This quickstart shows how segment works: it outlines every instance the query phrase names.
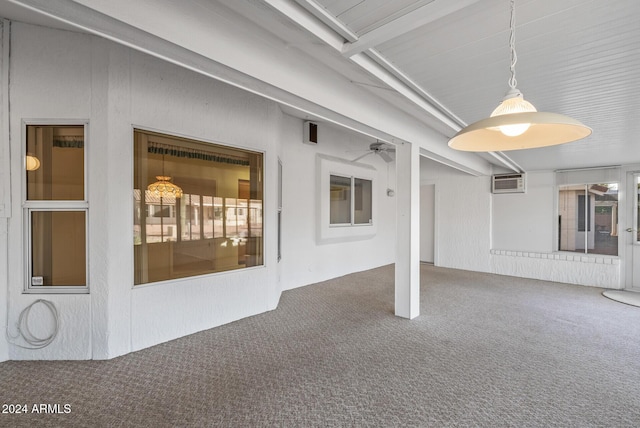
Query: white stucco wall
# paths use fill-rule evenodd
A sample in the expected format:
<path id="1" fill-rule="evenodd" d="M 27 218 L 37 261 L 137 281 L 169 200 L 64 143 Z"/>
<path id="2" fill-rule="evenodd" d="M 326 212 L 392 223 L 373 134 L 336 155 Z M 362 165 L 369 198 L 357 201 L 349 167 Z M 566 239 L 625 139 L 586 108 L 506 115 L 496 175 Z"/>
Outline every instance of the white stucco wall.
<path id="1" fill-rule="evenodd" d="M 8 267 L 7 263 L 8 257 L 7 253 L 8 249 L 7 231 L 8 223 L 6 218 L 0 218 L 0 327 L 3 332 L 6 331 L 7 325 L 7 319 L 8 297 L 7 293 L 8 289 L 8 284 L 7 280 L 8 274 Z M 0 362 L 9 359 L 9 346 L 7 340 L 6 335 L 2 334 L 0 338 Z"/>
<path id="2" fill-rule="evenodd" d="M 386 163 L 378 156 L 371 154 L 358 161 L 376 167 L 374 190 L 377 194 L 378 204 L 374 219 L 377 223 L 375 237 L 338 243 L 319 243 L 317 234 L 319 215 L 319 206 L 315 190 L 319 172 L 316 160 L 319 153 L 348 160 L 352 160 L 365 153 L 374 140 L 324 124 L 319 124 L 319 141 L 316 146 L 303 144 L 303 121 L 292 117 L 286 117 L 285 124 L 287 138 L 282 141 L 283 147 L 282 159 L 284 167 L 283 232 L 282 267 L 283 289 L 289 289 L 395 262 L 395 198 L 387 196 L 386 189 L 395 185 L 395 162 Z"/>
<path id="3" fill-rule="evenodd" d="M 554 188 L 555 180 L 553 172 L 528 172 L 526 176 L 526 193 L 492 194 L 492 248 L 517 251 L 538 252 L 553 252 L 554 220 L 554 202 L 556 195 Z"/>
<path id="4" fill-rule="evenodd" d="M 16 334 L 15 324 L 22 310 L 41 297 L 55 304 L 60 315 L 61 328 L 57 338 L 49 347 L 39 350 L 26 350 L 13 346 L 9 346 L 9 358 L 14 359 L 91 359 L 91 338 L 90 329 L 92 316 L 90 295 L 35 295 L 23 294 L 25 280 L 23 212 L 22 207 L 25 191 L 21 156 L 24 127 L 23 120 L 54 119 L 76 119 L 80 122 L 90 118 L 92 99 L 92 37 L 64 31 L 52 31 L 43 27 L 31 26 L 13 22 L 11 27 L 10 96 L 11 191 L 12 209 L 8 232 L 8 317 L 10 334 Z M 52 324 L 47 311 L 41 306 L 30 318 L 31 327 L 42 337 L 52 330 Z M 94 166 L 89 156 L 89 171 Z M 95 242 L 89 241 L 92 253 Z M 92 199 L 100 195 L 96 192 L 92 192 Z"/>
<path id="5" fill-rule="evenodd" d="M 490 177 L 486 176 L 475 177 L 425 158 L 421 158 L 421 183 L 435 183 L 435 215 L 436 221 L 434 233 L 436 237 L 434 259 L 438 266 L 485 272 L 490 271 L 491 210 Z"/>
<path id="6" fill-rule="evenodd" d="M 619 257 L 554 251 L 558 248 L 553 241 L 557 239 L 557 192 L 555 184 L 555 173 L 550 171 L 527 172 L 527 193 L 501 194 L 493 195 L 491 272 L 500 274 L 560 282 L 617 289 L 621 287 L 622 264 Z"/>
<path id="7" fill-rule="evenodd" d="M 137 127 L 160 130 L 199 139 L 265 152 L 265 200 L 264 204 L 265 242 L 265 266 L 189 279 L 153 286 L 136 287 L 132 294 L 132 341 L 134 350 L 187 334 L 275 308 L 281 292 L 276 285 L 275 223 L 276 203 L 275 197 L 277 162 L 276 149 L 279 123 L 282 115 L 277 105 L 261 98 L 146 56 L 133 54 L 131 58 L 131 79 L 132 91 L 130 123 Z M 130 125 L 125 122 L 123 132 L 130 131 Z M 130 136 L 124 144 L 128 151 L 130 146 Z M 131 219 L 128 213 L 125 220 L 130 225 Z M 175 108 L 182 111 L 177 115 Z"/>
<path id="8" fill-rule="evenodd" d="M 9 318 L 11 327 L 25 307 L 40 297 L 55 303 L 61 317 L 59 337 L 45 349 L 33 351 L 9 346 L 8 357 L 12 359 L 74 359 L 109 358 L 275 308 L 281 294 L 276 275 L 275 232 L 275 200 L 277 149 L 281 135 L 282 112 L 275 103 L 98 38 L 77 33 L 13 23 L 11 74 L 11 157 L 13 207 L 7 237 L 1 241 L 8 250 L 8 272 Z M 132 173 L 132 127 L 138 127 L 265 152 L 265 266 L 180 280 L 133 288 Z M 24 272 L 22 205 L 23 196 L 21 148 L 24 119 L 76 119 L 89 121 L 89 136 L 86 146 L 89 205 L 89 247 L 90 294 L 80 295 L 23 294 Z M 47 311 L 34 310 L 30 322 L 36 330 L 47 331 L 52 326 Z"/>
<path id="9" fill-rule="evenodd" d="M 435 184 L 421 184 L 420 213 L 420 262 L 434 263 L 435 237 Z"/>
<path id="10" fill-rule="evenodd" d="M 554 172 L 531 172 L 527 174 L 527 192 L 519 194 L 490 194 L 490 177 L 474 177 L 424 158 L 421 163 L 421 182 L 426 183 L 435 183 L 436 237 L 436 252 L 435 263 L 439 266 L 575 284 L 608 288 L 621 288 L 623 262 L 618 257 L 561 252 L 554 252 L 555 191 Z"/>
<path id="11" fill-rule="evenodd" d="M 13 203 L 5 234 L 0 229 L 0 258 L 7 253 L 6 275 L 0 275 L 0 296 L 7 295 L 10 332 L 15 333 L 15 324 L 22 310 L 40 297 L 55 303 L 61 318 L 59 335 L 53 343 L 42 350 L 25 350 L 0 340 L 0 359 L 106 359 L 276 308 L 282 288 L 292 288 L 394 262 L 395 251 L 395 199 L 386 196 L 386 187 L 393 187 L 395 170 L 373 154 L 362 160 L 376 167 L 378 232 L 372 239 L 320 245 L 316 239 L 317 202 L 316 191 L 318 153 L 352 160 L 367 149 L 372 139 L 320 123 L 320 144 L 313 146 L 302 144 L 302 120 L 283 114 L 276 103 L 99 38 L 82 34 L 13 22 L 12 32 L 11 81 L 11 195 Z M 133 165 L 132 130 L 136 127 L 265 152 L 265 266 L 133 287 L 132 172 Z M 24 190 L 21 153 L 25 119 L 89 121 L 86 146 L 89 211 L 88 218 L 89 294 L 24 294 L 25 274 L 23 208 Z M 284 168 L 282 261 L 276 261 L 277 158 L 282 159 Z M 53 325 L 48 312 L 42 306 L 34 310 L 29 322 L 36 332 L 49 332 Z"/>

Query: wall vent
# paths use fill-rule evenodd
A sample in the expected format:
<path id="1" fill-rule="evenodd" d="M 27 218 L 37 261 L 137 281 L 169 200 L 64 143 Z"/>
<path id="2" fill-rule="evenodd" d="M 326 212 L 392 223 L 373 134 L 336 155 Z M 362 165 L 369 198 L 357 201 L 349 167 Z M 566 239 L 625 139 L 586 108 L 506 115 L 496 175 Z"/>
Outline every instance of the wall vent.
<path id="1" fill-rule="evenodd" d="M 515 174 L 501 174 L 492 176 L 492 193 L 496 194 L 507 193 L 525 193 L 526 187 L 525 174 L 521 173 Z"/>
<path id="2" fill-rule="evenodd" d="M 303 142 L 306 144 L 316 145 L 318 142 L 318 124 L 310 121 L 305 121 L 303 131 Z"/>

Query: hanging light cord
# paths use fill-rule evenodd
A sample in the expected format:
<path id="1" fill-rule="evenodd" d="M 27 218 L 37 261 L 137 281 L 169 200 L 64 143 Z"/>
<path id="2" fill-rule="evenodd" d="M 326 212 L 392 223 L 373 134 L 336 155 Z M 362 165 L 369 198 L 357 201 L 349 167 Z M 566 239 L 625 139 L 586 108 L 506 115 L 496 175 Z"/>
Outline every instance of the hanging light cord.
<path id="1" fill-rule="evenodd" d="M 18 333 L 14 336 L 9 333 L 9 329 L 7 325 L 6 333 L 10 343 L 24 349 L 40 349 L 45 347 L 52 343 L 59 331 L 60 323 L 58 312 L 54 304 L 50 301 L 42 299 L 38 299 L 25 308 L 20 314 L 17 325 Z M 39 338 L 32 333 L 29 328 L 29 317 L 31 309 L 38 303 L 45 305 L 50 311 L 55 323 L 54 331 L 48 336 L 43 338 Z M 14 342 L 21 336 L 28 346 L 21 345 Z"/>
<path id="2" fill-rule="evenodd" d="M 509 80 L 509 86 L 513 89 L 515 89 L 517 85 L 515 74 L 515 66 L 517 62 L 517 56 L 515 46 L 515 0 L 511 0 L 510 4 L 511 6 L 510 31 L 510 36 L 509 41 L 511 56 L 511 61 L 510 66 L 511 76 Z"/>

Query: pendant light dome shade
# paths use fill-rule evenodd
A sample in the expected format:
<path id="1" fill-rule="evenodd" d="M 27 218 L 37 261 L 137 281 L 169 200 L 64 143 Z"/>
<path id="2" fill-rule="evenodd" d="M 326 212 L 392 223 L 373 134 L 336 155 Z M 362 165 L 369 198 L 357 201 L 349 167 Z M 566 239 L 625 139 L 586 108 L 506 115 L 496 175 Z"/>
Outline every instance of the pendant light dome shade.
<path id="1" fill-rule="evenodd" d="M 522 94 L 516 87 L 515 68 L 517 57 L 515 46 L 515 0 L 510 0 L 511 9 L 509 45 L 511 54 L 509 89 L 501 104 L 493 111 L 490 117 L 471 124 L 459 131 L 448 143 L 449 147 L 463 151 L 487 152 L 517 150 L 544 147 L 567 143 L 589 136 L 593 131 L 577 120 L 561 114 L 545 112 L 538 112 L 532 104 L 525 100 Z"/>
<path id="2" fill-rule="evenodd" d="M 502 151 L 526 149 L 557 145 L 585 138 L 591 134 L 592 130 L 577 120 L 561 114 L 546 112 L 527 112 L 501 115 L 492 117 L 475 122 L 459 131 L 449 142 L 449 147 L 463 151 Z M 500 127 L 525 125 L 529 124 L 528 130 L 519 135 L 511 136 L 506 135 L 500 131 Z"/>

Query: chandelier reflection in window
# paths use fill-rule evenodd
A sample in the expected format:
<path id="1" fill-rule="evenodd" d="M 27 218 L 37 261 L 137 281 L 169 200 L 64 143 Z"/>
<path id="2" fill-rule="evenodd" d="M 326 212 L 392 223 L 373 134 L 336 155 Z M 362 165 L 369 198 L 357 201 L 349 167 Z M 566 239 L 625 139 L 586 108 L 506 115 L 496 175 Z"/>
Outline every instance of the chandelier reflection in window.
<path id="1" fill-rule="evenodd" d="M 162 156 L 162 175 L 156 176 L 157 181 L 147 186 L 147 190 L 154 196 L 162 198 L 181 198 L 183 194 L 182 189 L 178 186 L 171 182 L 172 177 L 165 175 L 164 170 L 164 153 Z"/>

